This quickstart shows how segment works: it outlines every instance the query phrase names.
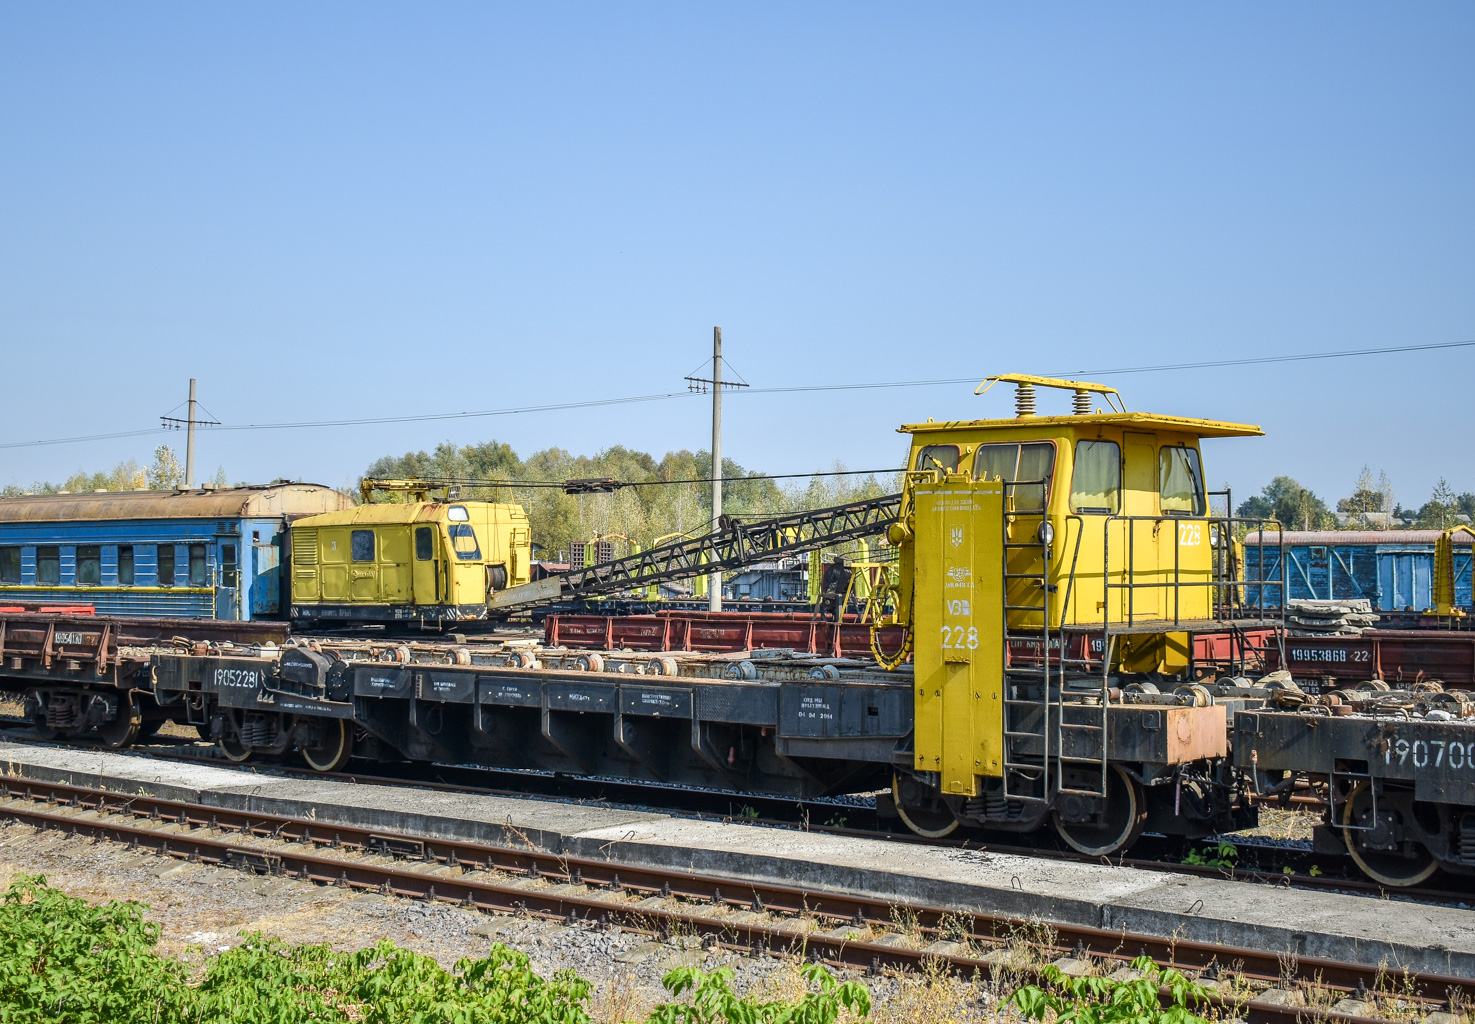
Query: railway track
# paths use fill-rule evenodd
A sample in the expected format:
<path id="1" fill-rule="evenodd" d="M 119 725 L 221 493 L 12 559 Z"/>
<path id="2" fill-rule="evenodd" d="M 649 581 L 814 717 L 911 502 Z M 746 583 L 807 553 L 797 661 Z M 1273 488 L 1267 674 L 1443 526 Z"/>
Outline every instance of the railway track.
<path id="1" fill-rule="evenodd" d="M 265 769 L 296 777 L 382 785 L 411 785 L 479 795 L 580 799 L 641 808 L 657 807 L 677 813 L 844 836 L 967 849 L 1088 863 L 1096 861 L 1073 851 L 1038 845 L 1016 845 L 998 837 L 925 839 L 905 829 L 885 827 L 868 806 L 837 802 L 803 801 L 687 789 L 637 785 L 616 780 L 506 772 L 470 766 L 416 765 L 405 775 L 381 775 L 346 771 L 329 774 L 277 763 Z M 1269 868 L 1183 863 L 1183 841 L 1145 836 L 1138 849 L 1158 847 L 1158 855 L 1110 858 L 1111 865 L 1381 897 L 1394 894 L 1412 900 L 1433 903 L 1466 902 L 1475 897 L 1475 890 L 1466 879 L 1450 879 L 1445 887 L 1423 886 L 1393 890 L 1347 872 L 1348 864 L 1308 851 L 1261 843 L 1241 837 L 1227 837 L 1252 860 L 1269 862 Z M 156 751 L 151 755 L 238 768 L 222 758 Z M 511 778 L 519 784 L 514 787 L 450 781 L 451 777 L 474 778 L 481 776 Z"/>
<path id="2" fill-rule="evenodd" d="M 587 800 L 639 808 L 657 807 L 677 813 L 844 836 L 958 848 L 1089 863 L 1095 860 L 1072 851 L 1039 845 L 1014 845 L 1004 834 L 962 839 L 924 839 L 906 830 L 884 826 L 870 807 L 838 802 L 790 800 L 774 797 L 639 784 L 617 780 L 497 770 L 480 767 L 406 762 L 401 773 L 389 775 L 350 771 L 324 772 L 277 762 L 247 768 L 307 779 L 328 779 L 352 783 L 421 787 L 480 795 Z M 1466 879 L 1448 879 L 1444 886 L 1415 886 L 1393 890 L 1347 872 L 1347 865 L 1308 851 L 1258 843 L 1242 837 L 1227 837 L 1252 860 L 1267 862 L 1269 866 L 1223 866 L 1183 863 L 1184 842 L 1149 836 L 1138 842 L 1138 850 L 1157 848 L 1157 856 L 1111 857 L 1111 865 L 1379 897 L 1394 895 L 1414 901 L 1451 904 L 1475 899 L 1475 890 Z M 136 745 L 133 752 L 166 759 L 243 770 L 243 765 L 204 752 L 215 749 L 181 746 L 153 751 Z M 0 715 L 0 729 L 26 729 L 32 723 L 18 716 Z M 1309 811 L 1322 804 L 1316 797 L 1305 797 L 1303 809 Z M 516 785 L 488 785 L 489 777 L 514 781 Z"/>
<path id="3" fill-rule="evenodd" d="M 1195 973 L 1213 989 L 1212 1006 L 1255 1024 L 1313 1019 L 1351 1021 L 1385 1019 L 1347 1010 L 1375 1010 L 1380 998 L 1402 998 L 1401 1020 L 1414 1020 L 1453 1001 L 1464 1005 L 1475 999 L 1475 981 L 1433 974 L 1401 974 L 1392 980 L 1380 969 L 1315 958 L 1299 957 L 1293 970 L 1274 952 L 1065 925 L 1045 927 L 1002 916 L 825 891 L 563 856 L 530 847 L 495 846 L 333 825 L 301 818 L 228 809 L 53 783 L 9 779 L 0 781 L 0 817 L 38 828 L 121 843 L 176 859 L 358 890 L 580 924 L 596 923 L 654 936 L 700 935 L 704 945 L 763 954 L 797 955 L 872 972 L 920 969 L 927 961 L 941 961 L 957 972 L 1013 972 L 1013 976 L 1036 977 L 1046 961 L 1068 968 L 1094 958 L 1109 974 L 1141 955 Z M 1313 1005 L 1286 1005 L 1285 991 L 1316 992 Z"/>

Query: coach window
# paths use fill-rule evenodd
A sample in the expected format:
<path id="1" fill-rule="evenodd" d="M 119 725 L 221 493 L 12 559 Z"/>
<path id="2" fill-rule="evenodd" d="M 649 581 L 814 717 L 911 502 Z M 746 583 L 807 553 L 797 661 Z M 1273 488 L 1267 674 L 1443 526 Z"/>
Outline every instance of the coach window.
<path id="1" fill-rule="evenodd" d="M 170 587 L 175 584 L 176 554 L 175 546 L 171 544 L 160 544 L 157 549 L 157 585 L 161 587 Z"/>
<path id="2" fill-rule="evenodd" d="M 1071 492 L 1071 507 L 1073 511 L 1083 513 L 1116 514 L 1120 507 L 1121 475 L 1121 462 L 1120 447 L 1113 441 L 1082 440 L 1076 446 Z"/>
<path id="3" fill-rule="evenodd" d="M 375 536 L 373 530 L 353 530 L 351 534 L 350 554 L 353 561 L 362 562 L 370 562 L 375 560 Z"/>
<path id="4" fill-rule="evenodd" d="M 58 585 L 60 580 L 60 569 L 59 546 L 37 546 L 36 581 L 38 585 Z"/>
<path id="5" fill-rule="evenodd" d="M 79 545 L 76 549 L 76 585 L 99 585 L 101 581 L 101 570 L 100 547 L 95 545 Z"/>
<path id="6" fill-rule="evenodd" d="M 190 586 L 201 587 L 207 585 L 206 560 L 206 547 L 202 544 L 191 544 L 189 548 L 188 578 Z"/>
<path id="7" fill-rule="evenodd" d="M 452 523 L 449 527 L 449 532 L 452 543 L 452 547 L 458 559 L 463 560 L 479 560 L 481 556 L 477 539 L 473 530 L 467 523 Z"/>
<path id="8" fill-rule="evenodd" d="M 927 445 L 918 452 L 915 468 L 919 470 L 930 470 L 949 473 L 957 473 L 959 468 L 961 453 L 959 446 L 952 444 Z"/>
<path id="9" fill-rule="evenodd" d="M 17 547 L 0 547 L 0 584 L 19 584 L 21 579 L 21 549 Z"/>
<path id="10" fill-rule="evenodd" d="M 415 529 L 415 556 L 417 560 L 424 561 L 432 560 L 434 555 L 433 532 L 432 527 L 422 526 Z"/>
<path id="11" fill-rule="evenodd" d="M 1183 516 L 1188 515 L 1194 516 L 1203 515 L 1205 511 L 1205 497 L 1199 452 L 1193 448 L 1164 446 L 1159 450 L 1160 506 L 1165 515 Z"/>
<path id="12" fill-rule="evenodd" d="M 118 550 L 118 584 L 122 586 L 134 586 L 135 576 L 134 549 L 132 545 L 121 545 Z"/>
<path id="13" fill-rule="evenodd" d="M 452 522 L 469 522 L 469 511 L 463 506 L 456 506 L 451 506 L 447 511 L 447 519 Z"/>

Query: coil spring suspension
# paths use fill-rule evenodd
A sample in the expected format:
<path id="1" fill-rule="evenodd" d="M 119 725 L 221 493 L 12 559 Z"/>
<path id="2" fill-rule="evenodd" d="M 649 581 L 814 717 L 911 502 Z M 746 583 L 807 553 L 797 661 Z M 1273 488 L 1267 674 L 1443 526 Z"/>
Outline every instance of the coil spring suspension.
<path id="1" fill-rule="evenodd" d="M 1462 864 L 1475 865 L 1475 815 L 1464 815 L 1460 822 L 1457 844 L 1457 858 Z"/>
<path id="2" fill-rule="evenodd" d="M 277 743 L 277 731 L 275 719 L 269 716 L 249 714 L 244 717 L 240 731 L 241 742 L 248 747 L 271 747 Z"/>

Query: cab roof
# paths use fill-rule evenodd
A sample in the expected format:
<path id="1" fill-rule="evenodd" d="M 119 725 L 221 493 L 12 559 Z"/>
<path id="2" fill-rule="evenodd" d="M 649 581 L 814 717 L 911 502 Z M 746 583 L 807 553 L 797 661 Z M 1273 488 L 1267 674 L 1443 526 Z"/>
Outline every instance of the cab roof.
<path id="1" fill-rule="evenodd" d="M 990 419 L 928 422 L 902 425 L 897 432 L 916 434 L 953 431 L 1047 429 L 1053 432 L 1056 428 L 1087 429 L 1102 425 L 1133 429 L 1170 431 L 1200 437 L 1234 437 L 1261 436 L 1265 433 L 1260 426 L 1197 418 L 1164 415 L 1142 412 L 1094 412 L 1086 414 L 1013 417 L 1005 419 Z"/>
<path id="2" fill-rule="evenodd" d="M 415 522 L 439 522 L 444 520 L 449 509 L 454 506 L 461 506 L 470 510 L 515 508 L 521 511 L 520 505 L 469 500 L 452 502 L 394 502 L 372 503 L 312 516 L 298 521 L 295 525 L 303 527 L 324 527 L 358 525 L 385 525 Z"/>

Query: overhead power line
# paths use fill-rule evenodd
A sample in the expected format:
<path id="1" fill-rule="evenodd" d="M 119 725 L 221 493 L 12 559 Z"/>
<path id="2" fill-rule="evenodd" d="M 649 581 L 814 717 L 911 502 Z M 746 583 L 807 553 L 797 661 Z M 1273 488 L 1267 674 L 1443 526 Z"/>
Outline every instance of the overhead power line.
<path id="1" fill-rule="evenodd" d="M 210 431 L 238 431 L 304 429 L 458 420 L 655 402 L 692 397 L 689 391 L 663 393 L 533 405 L 486 410 L 324 420 L 309 420 L 213 426 Z M 1095 369 L 1070 369 L 1051 374 L 1085 378 L 1184 370 L 1217 368 L 1338 359 L 1391 354 L 1475 348 L 1475 340 L 1250 357 Z M 748 388 L 733 394 L 768 394 L 889 389 L 975 384 L 987 374 L 982 372 L 964 377 L 840 384 L 820 384 Z M 160 427 L 21 442 L 0 442 L 0 450 L 142 436 L 159 433 Z"/>
<path id="2" fill-rule="evenodd" d="M 1332 359 L 1385 354 L 1475 347 L 1475 339 L 1465 341 L 1295 354 L 1291 354 L 1100 369 L 1082 369 L 1060 370 L 1046 375 L 1080 378 L 1181 370 L 1212 368 Z M 980 374 L 963 377 L 849 384 L 803 385 L 753 388 L 749 393 L 786 393 L 899 388 L 968 384 L 975 384 L 986 375 Z"/>
<path id="3" fill-rule="evenodd" d="M 561 489 L 569 493 L 605 493 L 628 488 L 656 487 L 710 483 L 710 477 L 667 480 L 625 481 L 609 478 L 558 480 L 537 480 L 435 476 L 414 478 L 417 484 L 422 483 L 430 488 L 451 487 L 478 488 L 510 488 Z M 903 472 L 903 468 L 885 468 L 860 470 L 837 470 L 780 474 L 751 474 L 727 477 L 727 482 L 737 484 L 749 481 L 893 474 Z"/>

